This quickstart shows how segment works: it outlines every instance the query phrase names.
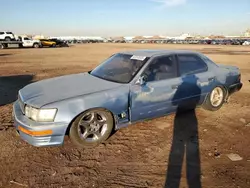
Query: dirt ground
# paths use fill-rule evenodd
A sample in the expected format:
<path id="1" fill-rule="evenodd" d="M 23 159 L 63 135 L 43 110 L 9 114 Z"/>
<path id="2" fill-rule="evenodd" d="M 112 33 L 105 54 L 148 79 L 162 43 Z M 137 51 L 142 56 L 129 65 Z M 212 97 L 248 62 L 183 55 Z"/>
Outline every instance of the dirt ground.
<path id="1" fill-rule="evenodd" d="M 250 47 L 237 46 L 187 45 L 143 44 L 85 44 L 64 48 L 22 49 L 10 49 L 0 50 L 0 187 L 6 188 L 21 187 L 56 187 L 112 187 L 116 188 L 125 187 L 143 188 L 148 187 L 164 187 L 165 183 L 173 182 L 180 183 L 180 187 L 199 187 L 199 176 L 203 188 L 250 188 L 250 182 L 250 82 Z M 35 81 L 56 76 L 82 72 L 90 70 L 113 53 L 122 50 L 140 49 L 138 48 L 179 49 L 191 49 L 203 52 L 218 63 L 238 66 L 241 70 L 242 74 L 243 87 L 241 91 L 233 95 L 229 103 L 224 105 L 219 111 L 213 113 L 199 108 L 190 116 L 184 114 L 177 125 L 175 114 L 168 116 L 136 124 L 120 130 L 113 135 L 108 141 L 93 149 L 80 149 L 75 147 L 66 136 L 64 146 L 56 147 L 47 147 L 39 148 L 31 146 L 20 139 L 15 133 L 11 117 L 12 109 L 12 103 L 16 99 L 17 91 L 25 85 Z M 181 132 L 188 135 L 192 129 L 196 128 L 199 138 L 195 141 L 199 148 L 198 155 L 192 156 L 192 147 L 184 140 L 176 145 L 175 137 Z M 243 159 L 239 161 L 232 161 L 227 157 L 231 153 L 237 154 Z M 172 177 L 174 173 L 182 174 L 180 180 Z M 188 127 L 194 120 L 196 127 Z M 170 152 L 171 146 L 174 147 L 175 152 Z"/>

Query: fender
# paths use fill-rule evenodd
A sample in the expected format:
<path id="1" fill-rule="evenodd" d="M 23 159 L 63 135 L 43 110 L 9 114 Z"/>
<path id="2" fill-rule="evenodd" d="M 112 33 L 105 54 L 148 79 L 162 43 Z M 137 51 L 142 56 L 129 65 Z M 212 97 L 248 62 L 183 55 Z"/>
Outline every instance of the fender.
<path id="1" fill-rule="evenodd" d="M 77 98 L 72 98 L 45 105 L 41 108 L 53 108 L 57 107 L 58 111 L 54 122 L 62 122 L 66 123 L 70 126 L 71 121 L 77 117 L 80 114 L 87 110 L 94 108 L 102 108 L 106 109 L 110 111 L 114 117 L 116 121 L 116 126 L 119 126 L 119 124 L 129 121 L 129 108 L 128 104 L 129 104 L 128 98 L 129 92 L 129 85 L 123 85 L 123 86 L 110 90 L 103 91 L 76 97 Z"/>

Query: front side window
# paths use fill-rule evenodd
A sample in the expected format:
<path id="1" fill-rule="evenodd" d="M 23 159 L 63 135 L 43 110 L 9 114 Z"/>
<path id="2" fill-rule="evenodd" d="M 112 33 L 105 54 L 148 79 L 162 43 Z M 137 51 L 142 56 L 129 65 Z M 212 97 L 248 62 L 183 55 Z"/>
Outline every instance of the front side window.
<path id="1" fill-rule="evenodd" d="M 11 32 L 6 32 L 6 34 L 14 34 Z"/>
<path id="2" fill-rule="evenodd" d="M 4 33 L 5 32 L 0 32 L 0 35 L 3 35 Z"/>
<path id="3" fill-rule="evenodd" d="M 177 77 L 176 65 L 175 61 L 174 56 L 166 56 L 164 57 L 158 57 L 154 59 L 153 60 L 147 67 L 142 75 L 143 75 L 146 82 L 158 81 L 162 80 L 169 79 Z"/>
<path id="4" fill-rule="evenodd" d="M 24 40 L 32 40 L 30 38 L 26 37 L 24 37 Z"/>
<path id="5" fill-rule="evenodd" d="M 199 57 L 195 55 L 192 55 L 187 54 L 183 55 L 178 55 L 179 65 L 179 71 L 181 76 L 191 74 L 193 74 L 206 71 L 207 70 L 207 66 L 205 62 Z"/>
<path id="6" fill-rule="evenodd" d="M 120 83 L 128 83 L 134 78 L 137 73 L 148 60 L 150 58 L 142 56 L 138 56 L 127 54 L 117 53 L 112 56 L 106 60 L 98 66 L 93 70 L 92 70 L 90 74 L 97 77 L 107 80 Z"/>

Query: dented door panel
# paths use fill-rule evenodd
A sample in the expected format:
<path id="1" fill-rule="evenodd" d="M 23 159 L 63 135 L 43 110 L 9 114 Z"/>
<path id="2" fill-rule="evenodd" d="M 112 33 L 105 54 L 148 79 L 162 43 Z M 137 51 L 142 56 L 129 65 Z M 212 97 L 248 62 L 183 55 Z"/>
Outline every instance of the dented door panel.
<path id="1" fill-rule="evenodd" d="M 175 95 L 176 90 L 178 90 L 173 86 L 182 84 L 181 83 L 181 79 L 179 78 L 174 78 L 167 80 L 157 81 L 146 83 L 147 84 L 141 86 L 137 85 L 132 85 L 131 87 L 130 94 L 131 102 L 130 100 L 131 110 L 131 122 L 147 118 L 151 118 L 164 115 L 165 114 L 169 113 L 175 110 L 176 106 L 177 105 L 173 105 L 173 99 Z"/>

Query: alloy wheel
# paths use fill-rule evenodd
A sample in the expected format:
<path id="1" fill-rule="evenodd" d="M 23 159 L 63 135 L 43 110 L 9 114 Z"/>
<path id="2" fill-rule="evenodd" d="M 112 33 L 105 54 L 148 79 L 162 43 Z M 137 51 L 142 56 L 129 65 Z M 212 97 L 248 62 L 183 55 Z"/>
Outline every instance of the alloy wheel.
<path id="1" fill-rule="evenodd" d="M 217 88 L 214 88 L 210 96 L 210 99 L 212 106 L 216 107 L 220 106 L 223 101 L 224 95 L 223 89 L 219 87 L 215 87 Z"/>
<path id="2" fill-rule="evenodd" d="M 102 138 L 103 134 L 104 135 L 108 128 L 107 125 L 107 118 L 104 113 L 93 111 L 95 112 L 90 112 L 85 114 L 81 119 L 78 124 L 78 133 L 81 139 L 87 142 L 93 142 Z"/>

